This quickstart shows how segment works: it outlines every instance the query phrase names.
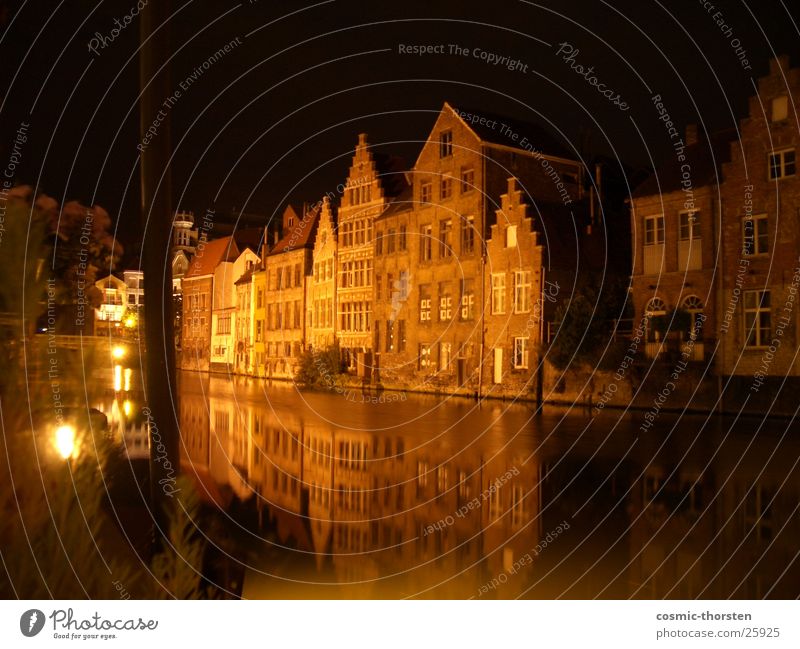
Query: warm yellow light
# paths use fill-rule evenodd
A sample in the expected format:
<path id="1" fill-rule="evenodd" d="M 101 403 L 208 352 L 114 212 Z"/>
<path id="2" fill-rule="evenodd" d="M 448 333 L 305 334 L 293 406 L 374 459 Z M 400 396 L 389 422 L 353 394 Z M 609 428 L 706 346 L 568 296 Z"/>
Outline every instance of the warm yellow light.
<path id="1" fill-rule="evenodd" d="M 113 358 L 117 359 L 121 359 L 125 356 L 126 352 L 125 348 L 121 345 L 113 346 L 112 353 Z"/>
<path id="2" fill-rule="evenodd" d="M 122 387 L 122 365 L 114 365 L 114 390 L 117 392 L 121 391 Z"/>
<path id="3" fill-rule="evenodd" d="M 127 328 L 134 328 L 137 324 L 136 320 L 136 316 L 131 315 L 127 318 L 126 319 L 124 323 Z"/>
<path id="4" fill-rule="evenodd" d="M 129 400 L 125 400 L 123 404 L 123 410 L 126 416 L 130 416 L 132 408 L 131 403 Z"/>
<path id="5" fill-rule="evenodd" d="M 129 386 L 131 385 L 132 369 L 130 368 L 125 368 L 124 373 L 124 391 L 130 391 L 131 387 Z"/>
<path id="6" fill-rule="evenodd" d="M 62 425 L 55 430 L 55 447 L 60 456 L 64 459 L 70 459 L 74 454 L 76 449 L 75 446 L 75 429 L 69 425 Z"/>

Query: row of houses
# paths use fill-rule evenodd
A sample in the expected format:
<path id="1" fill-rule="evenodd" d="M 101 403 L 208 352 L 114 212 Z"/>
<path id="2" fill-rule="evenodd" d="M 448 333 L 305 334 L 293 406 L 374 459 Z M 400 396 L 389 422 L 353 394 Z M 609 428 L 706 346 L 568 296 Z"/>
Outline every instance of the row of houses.
<path id="1" fill-rule="evenodd" d="M 411 168 L 359 135 L 346 180 L 315 203 L 297 210 L 288 205 L 279 220 L 261 228 L 246 228 L 215 240 L 198 239 L 191 216 L 176 217 L 175 232 L 187 246 L 173 271 L 179 303 L 176 321 L 182 369 L 233 371 L 251 376 L 292 378 L 303 354 L 338 347 L 343 366 L 365 378 L 420 388 L 445 386 L 471 392 L 498 386 L 520 393 L 536 383 L 533 373 L 559 326 L 559 306 L 567 307 L 582 286 L 619 277 L 630 281 L 627 312 L 608 324 L 609 339 L 620 339 L 625 318 L 647 357 L 672 359 L 676 350 L 690 361 L 709 363 L 718 375 L 798 375 L 796 297 L 800 283 L 799 190 L 795 158 L 799 131 L 796 110 L 800 73 L 781 56 L 773 61 L 736 129 L 710 134 L 692 125 L 673 139 L 673 155 L 627 199 L 629 214 L 615 208 L 604 187 L 612 169 L 595 168 L 535 126 L 445 103 Z"/>
<path id="2" fill-rule="evenodd" d="M 342 364 L 366 379 L 453 386 L 473 392 L 485 384 L 529 385 L 548 320 L 552 320 L 557 304 L 572 292 L 577 282 L 602 260 L 602 248 L 608 234 L 596 194 L 582 164 L 537 127 L 444 105 L 413 167 L 406 169 L 398 158 L 380 152 L 360 133 L 341 195 L 333 191 L 299 212 L 288 206 L 282 216 L 279 240 L 262 236 L 259 251 L 240 246 L 235 235 L 211 241 L 195 257 L 184 276 L 181 366 L 186 369 L 233 371 L 260 377 L 293 377 L 302 353 L 339 348 Z"/>

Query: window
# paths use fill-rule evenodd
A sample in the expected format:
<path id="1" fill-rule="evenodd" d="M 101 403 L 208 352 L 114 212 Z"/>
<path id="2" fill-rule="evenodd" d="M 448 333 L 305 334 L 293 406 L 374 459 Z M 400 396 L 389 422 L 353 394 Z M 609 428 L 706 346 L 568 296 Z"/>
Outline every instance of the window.
<path id="1" fill-rule="evenodd" d="M 513 364 L 516 369 L 527 369 L 529 365 L 529 337 L 516 337 L 514 340 L 514 349 Z"/>
<path id="2" fill-rule="evenodd" d="M 448 219 L 449 220 L 440 221 L 439 226 L 439 254 L 440 258 L 444 258 L 452 256 L 453 251 L 451 238 L 452 226 L 452 221 Z"/>
<path id="3" fill-rule="evenodd" d="M 439 292 L 439 320 L 442 322 L 449 322 L 452 318 L 452 296 L 448 293 L 445 285 L 440 285 Z"/>
<path id="4" fill-rule="evenodd" d="M 419 289 L 420 297 L 420 322 L 431 322 L 431 299 L 428 287 L 427 285 L 420 285 Z"/>
<path id="5" fill-rule="evenodd" d="M 664 244 L 664 220 L 663 215 L 645 217 L 645 246 Z"/>
<path id="6" fill-rule="evenodd" d="M 744 291 L 744 334 L 746 347 L 763 347 L 769 344 L 771 333 L 770 292 L 766 291 Z"/>
<path id="7" fill-rule="evenodd" d="M 444 200 L 448 199 L 452 197 L 452 178 L 445 177 L 440 180 L 440 199 Z"/>
<path id="8" fill-rule="evenodd" d="M 217 320 L 217 329 L 216 333 L 220 335 L 225 335 L 230 334 L 231 330 L 231 316 L 226 316 L 224 317 L 219 317 Z"/>
<path id="9" fill-rule="evenodd" d="M 452 155 L 452 131 L 442 131 L 440 135 L 439 146 L 439 152 L 440 158 L 444 158 Z"/>
<path id="10" fill-rule="evenodd" d="M 461 298 L 460 302 L 461 310 L 461 319 L 465 321 L 472 320 L 474 317 L 474 283 L 473 279 L 461 279 Z"/>
<path id="11" fill-rule="evenodd" d="M 742 251 L 745 256 L 752 255 L 767 254 L 769 249 L 768 230 L 768 218 L 766 214 L 743 218 L 743 238 Z"/>
<path id="12" fill-rule="evenodd" d="M 421 343 L 419 346 L 419 368 L 424 369 L 429 368 L 431 363 L 431 345 L 429 344 Z"/>
<path id="13" fill-rule="evenodd" d="M 506 248 L 516 247 L 517 243 L 517 225 L 509 225 L 506 230 Z"/>
<path id="14" fill-rule="evenodd" d="M 779 179 L 795 175 L 795 149 L 787 149 L 780 151 L 772 152 L 769 156 L 769 180 Z"/>
<path id="15" fill-rule="evenodd" d="M 700 214 L 697 212 L 683 212 L 679 214 L 679 239 L 683 241 L 700 238 Z"/>
<path id="16" fill-rule="evenodd" d="M 448 342 L 441 342 L 439 346 L 439 371 L 446 371 L 450 368 L 452 351 L 452 343 Z"/>
<path id="17" fill-rule="evenodd" d="M 514 286 L 514 313 L 527 313 L 530 309 L 531 275 L 531 271 L 525 270 L 515 271 Z"/>
<path id="18" fill-rule="evenodd" d="M 381 275 L 376 273 L 375 278 L 375 296 L 377 301 L 381 300 L 382 296 L 382 288 Z"/>
<path id="19" fill-rule="evenodd" d="M 492 314 L 505 314 L 505 307 L 506 277 L 504 273 L 491 274 L 491 284 Z"/>
<path id="20" fill-rule="evenodd" d="M 461 254 L 470 254 L 474 252 L 475 246 L 475 234 L 474 217 L 472 216 L 462 217 L 461 224 Z"/>
<path id="21" fill-rule="evenodd" d="M 430 203 L 432 198 L 432 183 L 428 182 L 423 182 L 420 186 L 420 203 Z"/>
<path id="22" fill-rule="evenodd" d="M 394 301 L 394 279 L 392 273 L 388 273 L 386 277 L 386 286 L 387 298 Z"/>
<path id="23" fill-rule="evenodd" d="M 429 224 L 421 226 L 420 233 L 420 261 L 430 261 L 432 258 L 432 225 Z"/>
<path id="24" fill-rule="evenodd" d="M 381 231 L 376 232 L 375 247 L 375 255 L 379 255 L 383 254 L 383 235 Z"/>
<path id="25" fill-rule="evenodd" d="M 772 101 L 771 110 L 771 121 L 776 122 L 784 120 L 788 118 L 788 97 L 785 95 L 774 98 Z"/>
<path id="26" fill-rule="evenodd" d="M 387 244 L 386 246 L 387 250 L 387 254 L 391 254 L 395 252 L 395 241 L 396 231 L 393 229 L 389 229 L 387 235 Z"/>
<path id="27" fill-rule="evenodd" d="M 401 225 L 399 229 L 398 246 L 399 251 L 405 251 L 407 247 L 406 232 L 406 225 Z"/>
<path id="28" fill-rule="evenodd" d="M 475 179 L 474 174 L 474 170 L 470 168 L 471 169 L 462 169 L 461 174 L 461 193 L 465 193 L 470 191 L 474 189 L 474 185 Z"/>
<path id="29" fill-rule="evenodd" d="M 294 283 L 295 287 L 300 287 L 302 283 L 301 280 L 301 266 L 300 264 L 296 264 L 294 270 L 294 276 L 295 278 Z"/>

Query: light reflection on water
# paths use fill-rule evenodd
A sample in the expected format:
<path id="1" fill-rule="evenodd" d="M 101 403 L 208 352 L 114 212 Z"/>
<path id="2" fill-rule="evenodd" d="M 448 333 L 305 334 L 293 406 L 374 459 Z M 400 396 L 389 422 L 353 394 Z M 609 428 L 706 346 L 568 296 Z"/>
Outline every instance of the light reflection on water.
<path id="1" fill-rule="evenodd" d="M 549 408 L 537 416 L 529 406 L 487 400 L 480 408 L 474 401 L 409 395 L 376 403 L 329 393 L 299 393 L 292 385 L 187 373 L 179 381 L 183 472 L 193 476 L 205 501 L 227 513 L 226 530 L 213 541 L 248 567 L 244 597 L 494 597 L 647 598 L 797 597 L 800 592 L 796 539 L 800 532 L 797 428 L 785 434 L 786 422 L 771 422 L 757 435 L 758 420 L 728 420 L 690 416 L 679 420 L 664 413 L 653 431 L 639 437 L 640 414 L 604 413 L 593 422 L 586 411 Z"/>

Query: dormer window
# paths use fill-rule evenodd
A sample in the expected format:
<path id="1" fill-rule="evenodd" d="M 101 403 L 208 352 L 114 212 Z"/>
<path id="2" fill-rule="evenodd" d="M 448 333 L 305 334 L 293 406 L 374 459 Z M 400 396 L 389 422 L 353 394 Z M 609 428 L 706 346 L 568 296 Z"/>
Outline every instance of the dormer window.
<path id="1" fill-rule="evenodd" d="M 771 122 L 778 122 L 788 119 L 788 110 L 789 106 L 788 101 L 788 96 L 783 95 L 774 98 L 772 101 L 771 112 Z"/>
<path id="2" fill-rule="evenodd" d="M 452 155 L 452 131 L 442 131 L 440 135 L 439 146 L 440 158 L 448 157 Z"/>

